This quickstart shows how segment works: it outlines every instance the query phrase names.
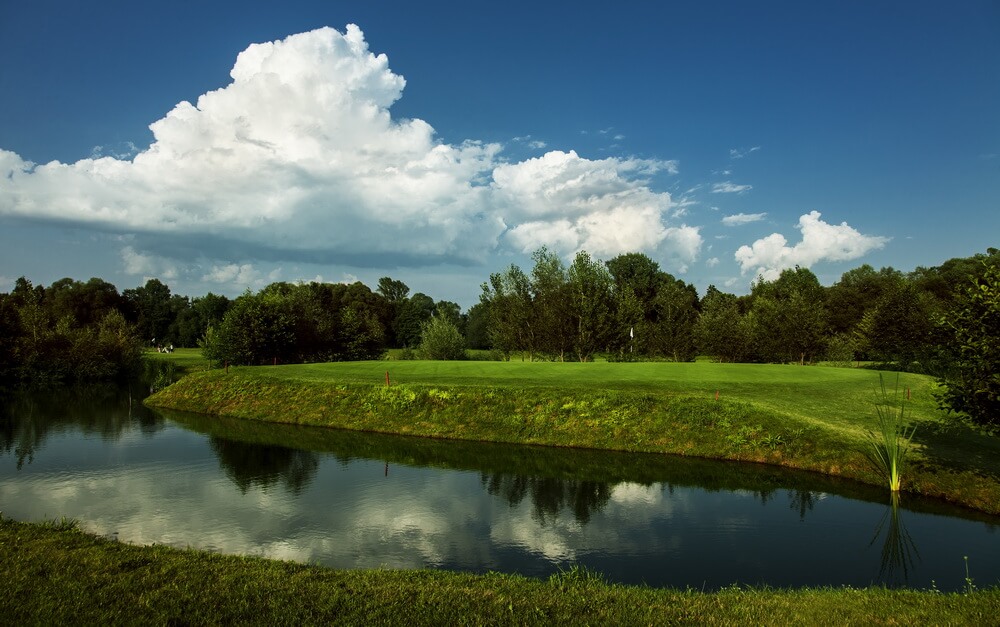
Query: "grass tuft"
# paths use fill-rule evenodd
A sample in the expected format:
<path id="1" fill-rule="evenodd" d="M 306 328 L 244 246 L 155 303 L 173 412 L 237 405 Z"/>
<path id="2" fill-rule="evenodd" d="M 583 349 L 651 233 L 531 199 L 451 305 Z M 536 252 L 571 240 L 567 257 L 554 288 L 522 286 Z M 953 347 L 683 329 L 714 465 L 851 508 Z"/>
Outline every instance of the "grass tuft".
<path id="1" fill-rule="evenodd" d="M 899 398 L 899 390 L 898 375 L 891 400 L 887 391 L 882 373 L 879 373 L 880 399 L 875 404 L 878 426 L 878 431 L 869 431 L 867 435 L 869 446 L 868 457 L 887 482 L 892 493 L 899 492 L 901 487 L 901 478 L 911 447 L 911 442 L 916 430 L 916 425 L 906 426 L 905 405 Z"/>

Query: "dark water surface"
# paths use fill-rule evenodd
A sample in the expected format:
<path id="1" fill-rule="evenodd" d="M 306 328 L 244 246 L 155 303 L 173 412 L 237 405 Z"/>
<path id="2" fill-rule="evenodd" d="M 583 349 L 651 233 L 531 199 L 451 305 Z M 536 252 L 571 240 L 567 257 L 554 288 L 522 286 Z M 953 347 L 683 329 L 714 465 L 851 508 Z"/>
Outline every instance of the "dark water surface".
<path id="1" fill-rule="evenodd" d="M 1000 584 L 1000 519 L 904 494 L 895 508 L 886 490 L 761 466 L 659 456 L 464 443 L 254 423 L 147 410 L 118 389 L 92 388 L 83 393 L 58 392 L 5 399 L 0 420 L 0 511 L 9 518 L 34 521 L 64 517 L 77 519 L 84 530 L 136 543 L 156 543 L 317 563 L 340 568 L 440 568 L 479 572 L 494 570 L 543 577 L 577 563 L 599 571 L 612 581 L 710 590 L 736 583 L 793 586 L 886 584 L 957 591 L 965 586 L 965 555 L 977 586 Z"/>

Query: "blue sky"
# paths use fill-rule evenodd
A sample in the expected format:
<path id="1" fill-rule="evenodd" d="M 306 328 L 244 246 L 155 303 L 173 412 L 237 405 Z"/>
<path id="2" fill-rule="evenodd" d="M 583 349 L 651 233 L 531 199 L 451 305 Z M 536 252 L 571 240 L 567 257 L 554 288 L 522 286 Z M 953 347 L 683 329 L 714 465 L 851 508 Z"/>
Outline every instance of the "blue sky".
<path id="1" fill-rule="evenodd" d="M 124 289 L 158 276 L 181 294 L 238 293 L 278 280 L 362 280 L 373 287 L 380 275 L 401 278 L 414 290 L 469 306 L 478 300 L 480 282 L 512 262 L 529 268 L 527 253 L 544 244 L 568 258 L 582 248 L 605 260 L 621 252 L 644 251 L 671 273 L 705 290 L 709 284 L 740 294 L 760 272 L 768 276 L 795 264 L 810 267 L 826 285 L 863 263 L 908 270 L 1000 246 L 1000 6 L 995 2 L 851 2 L 523 3 L 303 2 L 269 3 L 78 3 L 41 1 L 0 5 L 0 291 L 22 275 L 42 285 L 62 277 L 100 276 Z"/>

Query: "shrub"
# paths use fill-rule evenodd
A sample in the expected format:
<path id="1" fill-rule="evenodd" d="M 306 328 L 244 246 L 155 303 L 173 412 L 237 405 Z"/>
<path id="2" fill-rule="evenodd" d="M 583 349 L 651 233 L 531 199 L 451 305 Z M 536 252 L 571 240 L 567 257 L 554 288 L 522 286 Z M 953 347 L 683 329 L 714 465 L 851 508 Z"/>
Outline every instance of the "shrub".
<path id="1" fill-rule="evenodd" d="M 993 430 L 1000 428 L 1000 267 L 993 266 L 987 269 L 984 277 L 968 288 L 959 300 L 955 309 L 949 316 L 939 318 L 938 323 L 950 336 L 951 370 L 940 382 L 941 390 L 937 396 L 942 408 L 969 416 L 974 422 Z"/>
<path id="2" fill-rule="evenodd" d="M 426 359 L 443 360 L 460 360 L 466 358 L 464 339 L 456 326 L 442 316 L 435 316 L 423 324 L 421 335 L 420 352 Z"/>

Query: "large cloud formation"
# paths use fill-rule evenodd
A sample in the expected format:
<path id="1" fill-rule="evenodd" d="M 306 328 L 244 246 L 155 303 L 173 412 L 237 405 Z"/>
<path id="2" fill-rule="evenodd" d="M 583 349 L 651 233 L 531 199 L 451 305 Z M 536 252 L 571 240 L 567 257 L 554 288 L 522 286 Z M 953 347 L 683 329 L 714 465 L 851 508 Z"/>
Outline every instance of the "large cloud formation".
<path id="1" fill-rule="evenodd" d="M 371 53 L 359 27 L 348 24 L 345 34 L 328 27 L 249 47 L 238 56 L 229 86 L 201 95 L 195 104 L 183 101 L 150 127 L 155 141 L 131 160 L 103 157 L 36 165 L 0 149 L 0 215 L 75 224 L 131 236 L 126 256 L 134 261 L 149 255 L 237 262 L 254 258 L 372 266 L 480 263 L 500 245 L 526 250 L 545 244 L 567 255 L 582 248 L 599 255 L 665 248 L 664 254 L 690 263 L 702 246 L 697 227 L 667 224 L 670 194 L 650 190 L 648 177 L 660 170 L 674 171 L 674 162 L 626 159 L 587 160 L 572 152 L 555 151 L 520 163 L 503 163 L 500 145 L 470 141 L 452 146 L 437 140 L 432 126 L 420 119 L 392 119 L 389 109 L 401 96 L 406 81 L 389 69 L 386 56 Z"/>
<path id="2" fill-rule="evenodd" d="M 777 232 L 756 241 L 750 246 L 741 246 L 734 255 L 744 275 L 752 269 L 766 280 L 775 280 L 784 269 L 800 266 L 807 268 L 820 261 L 849 261 L 860 257 L 876 249 L 882 248 L 888 241 L 886 237 L 864 235 L 846 223 L 831 225 L 821 220 L 821 214 L 816 210 L 800 217 L 798 227 L 802 233 L 802 241 L 792 246 L 788 246 L 785 237 Z"/>

